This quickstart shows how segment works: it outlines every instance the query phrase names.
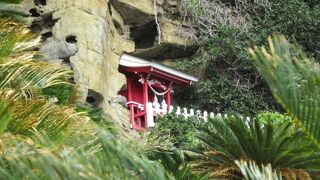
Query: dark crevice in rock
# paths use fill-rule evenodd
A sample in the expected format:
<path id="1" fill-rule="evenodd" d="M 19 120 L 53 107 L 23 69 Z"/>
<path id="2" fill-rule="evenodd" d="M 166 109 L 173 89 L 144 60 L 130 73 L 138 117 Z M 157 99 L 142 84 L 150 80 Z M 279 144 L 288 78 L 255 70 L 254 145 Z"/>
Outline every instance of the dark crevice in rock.
<path id="1" fill-rule="evenodd" d="M 34 4 L 37 6 L 42 5 L 42 6 L 47 5 L 47 4 L 46 0 L 34 0 Z"/>
<path id="2" fill-rule="evenodd" d="M 66 57 L 62 59 L 64 61 L 62 62 L 68 65 L 72 68 L 70 61 L 70 57 Z"/>
<path id="3" fill-rule="evenodd" d="M 29 10 L 29 14 L 30 13 L 32 17 L 40 17 L 40 15 L 37 10 L 36 8 L 33 8 Z"/>
<path id="4" fill-rule="evenodd" d="M 41 39 L 44 41 L 51 37 L 52 37 L 53 33 L 52 35 L 52 32 L 47 32 L 41 35 Z"/>
<path id="5" fill-rule="evenodd" d="M 76 36 L 72 35 L 70 35 L 66 37 L 66 42 L 71 43 L 76 43 L 77 41 Z"/>
<path id="6" fill-rule="evenodd" d="M 113 20 L 113 23 L 116 29 L 120 35 L 124 35 L 124 32 L 121 26 L 117 21 Z"/>
<path id="7" fill-rule="evenodd" d="M 133 39 L 135 43 L 136 49 L 143 49 L 153 47 L 157 36 L 158 34 L 157 27 L 155 21 L 152 21 L 144 25 L 137 27 L 131 27 L 130 30 L 130 35 L 132 39 Z"/>
<path id="8" fill-rule="evenodd" d="M 69 83 L 76 84 L 74 77 L 72 77 L 68 79 L 68 81 Z"/>
<path id="9" fill-rule="evenodd" d="M 94 107 L 98 107 L 102 102 L 104 98 L 103 97 L 101 94 L 91 89 L 89 89 L 88 92 L 87 99 L 86 97 L 86 102 L 94 106 Z"/>
<path id="10" fill-rule="evenodd" d="M 117 0 L 110 0 L 111 3 L 115 9 L 119 12 L 123 19 L 126 25 L 135 26 L 140 26 L 149 22 L 153 20 L 154 18 L 152 15 L 148 14 L 147 14 L 136 8 L 125 3 L 121 2 Z"/>
<path id="11" fill-rule="evenodd" d="M 112 7 L 111 2 L 108 2 L 108 8 L 110 16 L 112 16 Z"/>
<path id="12" fill-rule="evenodd" d="M 42 15 L 41 19 L 33 21 L 30 27 L 32 31 L 36 33 L 40 33 L 42 29 L 51 29 L 58 20 L 59 19 L 53 19 L 52 14 L 44 14 L 46 15 Z"/>
<path id="13" fill-rule="evenodd" d="M 198 47 L 197 45 L 184 46 L 180 46 L 176 44 L 165 44 L 163 43 L 159 46 L 155 46 L 151 48 L 145 49 L 139 49 L 134 52 L 133 55 L 141 58 L 148 59 L 160 60 L 167 59 L 172 59 L 188 57 L 195 53 L 197 51 Z"/>

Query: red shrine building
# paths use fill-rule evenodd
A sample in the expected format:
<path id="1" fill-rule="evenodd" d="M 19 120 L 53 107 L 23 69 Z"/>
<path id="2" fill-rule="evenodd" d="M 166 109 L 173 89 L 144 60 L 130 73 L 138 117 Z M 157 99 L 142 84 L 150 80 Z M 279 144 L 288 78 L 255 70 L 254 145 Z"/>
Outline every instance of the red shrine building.
<path id="1" fill-rule="evenodd" d="M 167 66 L 158 63 L 152 62 L 125 54 L 123 54 L 120 59 L 118 71 L 126 75 L 127 83 L 126 89 L 120 91 L 119 93 L 127 98 L 127 105 L 130 111 L 130 119 L 131 127 L 138 130 L 144 130 L 154 126 L 155 120 L 157 116 L 162 116 L 168 112 L 172 112 L 171 99 L 171 93 L 175 86 L 186 86 L 198 81 L 196 77 L 190 75 Z"/>

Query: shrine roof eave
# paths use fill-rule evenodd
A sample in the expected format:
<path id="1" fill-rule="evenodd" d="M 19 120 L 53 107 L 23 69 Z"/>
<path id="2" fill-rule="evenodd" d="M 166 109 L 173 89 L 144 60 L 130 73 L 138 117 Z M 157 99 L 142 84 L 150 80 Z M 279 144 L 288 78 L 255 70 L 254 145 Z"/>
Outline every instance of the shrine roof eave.
<path id="1" fill-rule="evenodd" d="M 152 78 L 161 79 L 167 81 L 175 83 L 173 84 L 184 85 L 191 85 L 193 81 L 181 78 L 164 72 L 152 67 L 138 67 L 132 68 L 119 65 L 119 72 L 121 72 L 127 75 L 138 74 L 143 74 L 148 75 Z"/>
<path id="2" fill-rule="evenodd" d="M 142 72 L 147 71 L 155 72 L 156 74 L 160 74 L 164 75 L 166 74 L 170 77 L 175 77 L 179 79 L 183 79 L 184 82 L 188 81 L 190 85 L 192 81 L 193 82 L 197 82 L 199 80 L 196 77 L 177 70 L 167 66 L 154 62 L 150 62 L 140 58 L 135 57 L 125 54 L 123 54 L 120 59 L 119 66 L 120 64 L 119 70 L 121 66 L 127 68 L 122 68 L 121 67 L 122 71 L 130 70 L 130 71 L 135 69 L 137 73 L 138 72 Z"/>

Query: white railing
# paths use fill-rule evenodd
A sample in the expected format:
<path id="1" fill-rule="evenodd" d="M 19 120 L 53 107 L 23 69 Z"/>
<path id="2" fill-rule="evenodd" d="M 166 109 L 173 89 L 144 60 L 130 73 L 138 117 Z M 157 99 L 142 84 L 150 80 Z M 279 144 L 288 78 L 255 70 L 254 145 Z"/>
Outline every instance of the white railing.
<path id="1" fill-rule="evenodd" d="M 147 108 L 146 108 L 148 128 L 150 127 L 154 127 L 155 126 L 154 119 L 155 116 L 162 116 L 168 113 L 174 113 L 178 115 L 181 115 L 187 118 L 188 117 L 194 116 L 203 119 L 205 122 L 209 119 L 207 118 L 222 117 L 228 117 L 228 114 L 216 113 L 204 111 L 203 112 L 199 110 L 195 111 L 194 109 L 181 108 L 179 107 L 175 108 L 172 106 L 171 105 L 168 112 L 168 107 L 165 103 L 165 101 L 164 100 L 161 104 L 161 105 L 154 102 L 152 104 L 151 102 L 147 103 Z M 250 121 L 250 117 L 246 117 L 244 121 L 248 122 Z"/>

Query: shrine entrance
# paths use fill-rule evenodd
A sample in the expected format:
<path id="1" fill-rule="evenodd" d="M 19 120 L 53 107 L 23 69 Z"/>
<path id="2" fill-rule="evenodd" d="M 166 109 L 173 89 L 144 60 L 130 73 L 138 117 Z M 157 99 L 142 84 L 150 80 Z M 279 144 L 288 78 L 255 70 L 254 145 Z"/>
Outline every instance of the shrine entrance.
<path id="1" fill-rule="evenodd" d="M 157 116 L 162 116 L 170 111 L 171 103 L 171 92 L 175 86 L 179 85 L 182 86 L 190 85 L 199 80 L 195 77 L 184 73 L 164 65 L 157 63 L 148 61 L 125 54 L 122 54 L 119 65 L 119 72 L 120 72 L 126 75 L 127 83 L 127 88 L 123 90 L 119 93 L 127 98 L 127 105 L 130 111 L 130 119 L 131 127 L 138 130 L 143 130 L 155 126 L 155 120 Z"/>

